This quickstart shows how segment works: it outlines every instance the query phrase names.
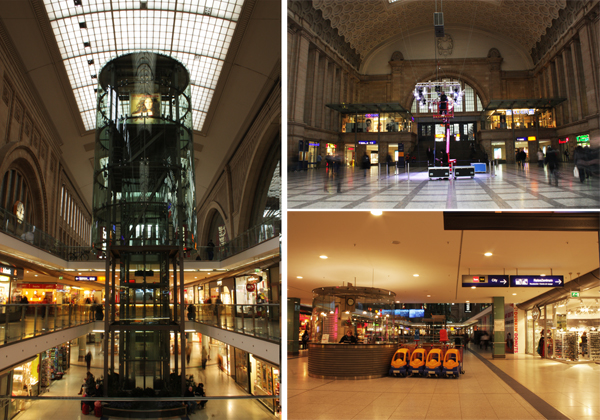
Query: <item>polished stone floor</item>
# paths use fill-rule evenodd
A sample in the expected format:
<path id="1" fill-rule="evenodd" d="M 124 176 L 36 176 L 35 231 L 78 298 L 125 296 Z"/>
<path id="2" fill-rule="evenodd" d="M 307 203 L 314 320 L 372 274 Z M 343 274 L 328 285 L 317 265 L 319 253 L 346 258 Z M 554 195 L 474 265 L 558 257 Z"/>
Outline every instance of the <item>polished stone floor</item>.
<path id="1" fill-rule="evenodd" d="M 517 392 L 496 374 L 479 357 L 467 350 L 464 365 L 465 374 L 458 379 L 414 378 L 386 377 L 377 379 L 353 381 L 316 379 L 308 376 L 308 357 L 288 358 L 288 419 L 341 420 L 349 419 L 366 420 L 403 419 L 533 419 L 555 418 L 589 420 L 600 418 L 600 365 L 591 363 L 572 365 L 542 359 L 528 355 L 508 355 L 506 360 L 491 362 L 528 389 L 522 395 Z M 540 412 L 554 411 L 557 415 L 547 417 Z M 482 351 L 484 358 L 491 358 L 491 350 L 487 355 Z M 532 398 L 531 393 L 543 399 Z"/>
<path id="2" fill-rule="evenodd" d="M 245 399 L 219 399 L 208 401 L 204 409 L 200 409 L 183 419 L 196 420 L 221 419 L 264 420 L 272 420 L 278 418 L 270 412 L 257 400 Z M 217 347 L 211 347 L 211 358 L 205 370 L 201 370 L 201 353 L 199 343 L 194 343 L 189 370 L 197 383 L 204 383 L 207 397 L 216 396 L 243 396 L 248 394 L 239 387 L 234 380 L 217 366 Z M 95 418 L 93 412 L 89 415 L 82 415 L 79 401 L 51 400 L 49 401 L 35 401 L 25 403 L 21 412 L 15 416 L 14 420 L 72 420 L 90 419 Z M 85 362 L 78 361 L 78 346 L 73 346 L 71 352 L 71 365 L 62 380 L 53 381 L 44 397 L 77 396 L 86 373 Z M 87 350 L 91 350 L 93 354 L 91 372 L 98 377 L 102 375 L 103 365 L 103 356 L 99 345 L 88 345 Z M 182 417 L 172 417 L 172 419 L 182 419 Z M 109 419 L 104 415 L 103 419 Z"/>
<path id="3" fill-rule="evenodd" d="M 474 178 L 463 178 L 448 180 L 429 180 L 426 168 L 411 169 L 410 174 L 401 168 L 397 174 L 391 169 L 389 174 L 374 165 L 365 175 L 365 171 L 350 167 L 341 169 L 337 175 L 324 168 L 288 173 L 288 209 L 409 209 L 413 210 L 448 209 L 600 209 L 600 184 L 598 176 L 592 176 L 583 183 L 573 176 L 573 164 L 564 164 L 561 168 L 557 185 L 549 176 L 546 168 L 527 164 L 524 168 L 509 164 L 501 164 L 493 176 L 489 173 L 477 173 Z"/>

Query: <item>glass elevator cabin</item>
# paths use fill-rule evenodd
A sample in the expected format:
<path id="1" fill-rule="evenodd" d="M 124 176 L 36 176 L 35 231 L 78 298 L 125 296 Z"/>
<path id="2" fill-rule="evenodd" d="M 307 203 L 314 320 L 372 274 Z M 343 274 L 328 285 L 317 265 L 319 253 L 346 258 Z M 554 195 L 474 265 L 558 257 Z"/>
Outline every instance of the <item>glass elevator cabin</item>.
<path id="1" fill-rule="evenodd" d="M 183 259 L 184 253 L 195 247 L 196 222 L 192 119 L 189 73 L 182 64 L 170 57 L 150 52 L 137 52 L 115 58 L 105 65 L 98 76 L 93 198 L 93 218 L 92 241 L 98 256 L 106 259 L 104 365 L 105 397 L 136 388 L 185 392 L 185 350 L 184 316 Z"/>

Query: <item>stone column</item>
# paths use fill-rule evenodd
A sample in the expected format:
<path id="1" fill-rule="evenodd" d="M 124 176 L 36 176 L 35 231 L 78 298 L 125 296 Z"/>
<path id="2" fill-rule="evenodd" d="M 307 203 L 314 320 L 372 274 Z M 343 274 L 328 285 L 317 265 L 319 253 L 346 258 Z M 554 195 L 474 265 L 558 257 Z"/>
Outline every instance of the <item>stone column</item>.
<path id="1" fill-rule="evenodd" d="M 300 298 L 287 298 L 287 333 L 288 353 L 298 353 L 299 351 L 300 308 Z"/>
<path id="2" fill-rule="evenodd" d="M 500 297 L 493 297 L 493 310 L 492 308 L 493 316 L 493 352 L 492 356 L 494 359 L 499 358 L 505 358 L 505 343 L 504 332 L 505 328 L 504 311 L 504 296 Z"/>

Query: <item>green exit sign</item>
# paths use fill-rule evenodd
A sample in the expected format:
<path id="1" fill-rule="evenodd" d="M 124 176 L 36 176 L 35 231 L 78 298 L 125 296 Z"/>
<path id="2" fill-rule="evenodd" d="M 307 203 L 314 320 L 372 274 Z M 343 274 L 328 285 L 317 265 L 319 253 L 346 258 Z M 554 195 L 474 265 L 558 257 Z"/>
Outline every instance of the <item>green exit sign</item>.
<path id="1" fill-rule="evenodd" d="M 60 275 L 59 280 L 63 280 L 63 277 L 61 276 Z"/>
<path id="2" fill-rule="evenodd" d="M 576 297 L 580 297 L 580 292 L 573 292 L 572 290 L 571 295 L 571 297 L 575 298 Z"/>

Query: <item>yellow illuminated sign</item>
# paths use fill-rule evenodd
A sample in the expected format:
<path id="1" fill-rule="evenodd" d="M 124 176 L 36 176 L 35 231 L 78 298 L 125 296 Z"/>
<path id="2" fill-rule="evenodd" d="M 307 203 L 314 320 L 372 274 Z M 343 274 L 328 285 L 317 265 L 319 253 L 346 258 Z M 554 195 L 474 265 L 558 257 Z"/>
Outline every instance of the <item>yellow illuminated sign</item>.
<path id="1" fill-rule="evenodd" d="M 527 139 L 529 141 L 536 141 L 536 136 L 528 136 Z"/>

